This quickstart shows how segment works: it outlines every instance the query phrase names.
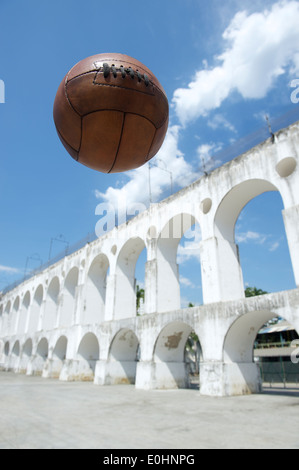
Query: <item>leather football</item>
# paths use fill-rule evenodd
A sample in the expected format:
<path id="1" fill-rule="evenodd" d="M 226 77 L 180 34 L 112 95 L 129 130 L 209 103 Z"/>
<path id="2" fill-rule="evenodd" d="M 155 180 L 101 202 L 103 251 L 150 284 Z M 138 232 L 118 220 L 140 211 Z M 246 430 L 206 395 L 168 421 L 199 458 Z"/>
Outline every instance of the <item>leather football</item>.
<path id="1" fill-rule="evenodd" d="M 150 70 L 139 61 L 123 54 L 109 53 L 91 56 L 77 63 L 62 80 L 55 97 L 53 113 L 54 121 L 59 138 L 68 152 L 75 160 L 92 169 L 106 173 L 116 173 L 138 168 L 152 158 L 159 150 L 164 140 L 168 125 L 169 111 L 168 101 L 164 90 L 158 80 Z"/>

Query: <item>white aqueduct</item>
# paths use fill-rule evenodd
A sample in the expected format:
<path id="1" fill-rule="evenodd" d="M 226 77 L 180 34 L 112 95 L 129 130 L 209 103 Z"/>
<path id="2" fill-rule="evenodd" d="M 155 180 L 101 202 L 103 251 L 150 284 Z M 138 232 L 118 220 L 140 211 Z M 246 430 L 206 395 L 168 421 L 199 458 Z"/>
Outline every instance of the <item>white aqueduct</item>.
<path id="1" fill-rule="evenodd" d="M 184 351 L 186 340 L 192 330 L 198 335 L 202 351 L 200 367 L 200 394 L 218 396 L 257 393 L 262 389 L 258 366 L 253 359 L 253 345 L 258 331 L 265 322 L 276 316 L 281 316 L 299 331 L 299 123 L 295 123 L 261 144 L 175 194 L 97 239 L 4 294 L 0 300 L 0 365 L 2 369 L 68 381 L 75 380 L 92 380 L 99 385 L 111 385 L 119 383 L 134 383 L 136 388 L 144 389 L 185 387 L 187 378 Z M 296 286 L 295 289 L 249 298 L 244 298 L 244 287 L 238 252 L 234 234 L 236 221 L 242 209 L 251 199 L 267 191 L 279 191 L 283 204 L 283 217 Z M 182 236 L 197 221 L 201 230 L 200 252 L 203 306 L 181 309 L 178 266 L 176 259 L 178 246 Z M 137 258 L 146 247 L 144 315 L 136 316 L 135 269 Z"/>

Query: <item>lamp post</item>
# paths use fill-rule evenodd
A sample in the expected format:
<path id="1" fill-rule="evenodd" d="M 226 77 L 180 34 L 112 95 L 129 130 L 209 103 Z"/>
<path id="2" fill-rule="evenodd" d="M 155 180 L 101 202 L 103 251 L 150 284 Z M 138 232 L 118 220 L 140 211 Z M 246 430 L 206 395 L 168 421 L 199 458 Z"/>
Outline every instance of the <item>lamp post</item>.
<path id="1" fill-rule="evenodd" d="M 39 254 L 37 253 L 36 253 L 32 255 L 28 257 L 27 256 L 24 272 L 24 278 L 25 280 L 28 264 L 30 259 L 31 260 L 36 261 L 40 261 L 40 267 L 42 264 L 42 259 L 41 259 Z"/>
<path id="2" fill-rule="evenodd" d="M 69 246 L 69 242 L 65 240 L 65 238 L 62 234 L 57 237 L 51 238 L 49 253 L 49 259 L 48 257 L 49 262 L 51 258 L 52 248 L 53 242 L 56 241 L 63 243 L 66 245 L 65 254 L 67 254 L 67 250 Z"/>

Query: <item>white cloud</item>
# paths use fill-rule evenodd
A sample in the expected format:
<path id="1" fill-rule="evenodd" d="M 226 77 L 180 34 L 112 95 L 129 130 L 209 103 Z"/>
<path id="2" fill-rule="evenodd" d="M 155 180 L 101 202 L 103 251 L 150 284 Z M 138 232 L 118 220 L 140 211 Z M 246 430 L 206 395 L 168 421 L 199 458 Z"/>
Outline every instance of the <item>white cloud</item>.
<path id="1" fill-rule="evenodd" d="M 209 144 L 205 143 L 207 144 L 201 144 L 201 145 L 197 147 L 197 156 L 202 170 L 207 172 L 210 171 L 220 164 L 221 164 L 221 160 L 215 160 L 212 156 L 222 149 L 222 144 L 211 143 Z"/>
<path id="2" fill-rule="evenodd" d="M 182 264 L 187 262 L 192 259 L 198 262 L 200 262 L 200 250 L 198 242 L 190 242 L 183 245 L 181 243 L 178 247 L 177 256 L 177 262 L 178 264 Z"/>
<path id="3" fill-rule="evenodd" d="M 15 274 L 20 272 L 19 269 L 6 266 L 0 265 L 0 272 L 4 272 L 8 274 Z"/>
<path id="4" fill-rule="evenodd" d="M 179 276 L 181 277 L 179 279 L 181 284 L 186 287 L 194 288 L 196 287 L 193 282 L 189 279 L 183 276 Z"/>
<path id="5" fill-rule="evenodd" d="M 249 231 L 245 232 L 242 232 L 236 233 L 235 238 L 237 243 L 241 243 L 254 242 L 259 244 L 263 244 L 267 239 L 267 235 L 262 234 L 257 232 Z"/>
<path id="6" fill-rule="evenodd" d="M 243 98 L 257 99 L 265 97 L 268 92 L 274 84 L 276 78 L 288 71 L 293 74 L 299 72 L 299 3 L 295 1 L 282 1 L 273 5 L 271 9 L 249 15 L 247 12 L 238 12 L 222 35 L 226 44 L 225 51 L 217 58 L 217 64 L 214 68 L 197 71 L 187 88 L 180 88 L 175 91 L 173 97 L 173 104 L 180 122 L 184 125 L 200 116 L 204 116 L 210 111 L 219 107 L 232 91 L 237 90 Z"/>
<path id="7" fill-rule="evenodd" d="M 224 128 L 230 131 L 235 133 L 237 132 L 235 127 L 221 114 L 217 113 L 214 117 L 207 121 L 209 122 L 206 124 L 214 130 L 221 128 Z"/>
<path id="8" fill-rule="evenodd" d="M 270 252 L 272 252 L 276 251 L 279 247 L 280 246 L 279 242 L 276 242 L 272 243 L 272 244 L 269 249 Z"/>
<path id="9" fill-rule="evenodd" d="M 169 195 L 171 188 L 171 181 L 175 182 L 179 187 L 183 187 L 194 181 L 200 174 L 196 174 L 191 166 L 185 159 L 183 154 L 179 149 L 178 143 L 179 139 L 180 127 L 175 125 L 169 127 L 164 143 L 154 159 L 150 163 L 151 167 L 149 175 L 149 165 L 144 165 L 136 170 L 126 173 L 129 181 L 120 188 L 109 187 L 104 193 L 97 190 L 95 192 L 96 197 L 112 205 L 116 208 L 123 207 L 129 208 L 138 203 L 148 206 L 150 197 L 149 184 L 149 176 L 152 202 L 157 201 L 163 192 L 167 190 Z"/>

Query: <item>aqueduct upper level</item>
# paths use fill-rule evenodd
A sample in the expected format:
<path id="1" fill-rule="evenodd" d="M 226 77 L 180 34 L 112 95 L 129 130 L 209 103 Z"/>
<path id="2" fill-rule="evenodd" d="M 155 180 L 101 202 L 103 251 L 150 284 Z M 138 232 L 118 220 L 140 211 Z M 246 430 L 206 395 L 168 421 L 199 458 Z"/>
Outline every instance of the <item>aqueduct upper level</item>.
<path id="1" fill-rule="evenodd" d="M 241 344 L 233 324 L 237 317 L 245 317 L 239 324 L 256 331 L 266 320 L 280 313 L 299 330 L 299 289 L 278 294 L 271 294 L 254 302 L 244 298 L 244 286 L 237 245 L 234 237 L 236 220 L 241 211 L 250 200 L 264 192 L 279 191 L 283 204 L 283 217 L 296 286 L 299 286 L 299 123 L 295 123 L 261 144 L 202 178 L 160 203 L 155 204 L 129 221 L 117 227 L 3 295 L 0 301 L 0 362 L 3 367 L 30 373 L 40 372 L 47 376 L 54 375 L 66 380 L 91 374 L 96 383 L 115 383 L 113 377 L 133 377 L 138 387 L 151 388 L 183 383 L 184 377 L 181 346 L 192 329 L 196 329 L 203 348 L 202 381 L 201 393 L 226 394 L 256 390 L 257 379 L 250 349 L 240 354 Z M 203 306 L 192 309 L 181 309 L 178 265 L 176 260 L 178 245 L 183 235 L 196 222 L 201 229 L 200 251 Z M 135 269 L 137 258 L 146 248 L 144 316 L 136 317 Z M 136 372 L 136 352 L 138 348 L 140 355 Z"/>

